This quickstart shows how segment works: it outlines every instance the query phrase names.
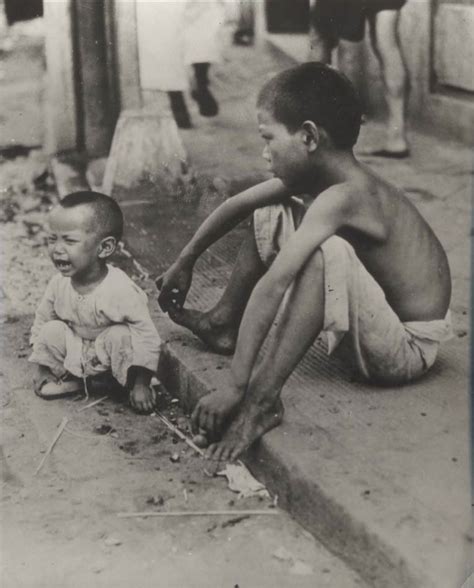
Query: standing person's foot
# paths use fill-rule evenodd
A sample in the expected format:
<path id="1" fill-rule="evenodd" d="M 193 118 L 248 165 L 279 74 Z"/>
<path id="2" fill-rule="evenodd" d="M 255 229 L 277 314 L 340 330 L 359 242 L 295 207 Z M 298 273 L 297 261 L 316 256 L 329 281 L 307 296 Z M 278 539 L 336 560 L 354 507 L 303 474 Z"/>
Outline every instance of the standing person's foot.
<path id="1" fill-rule="evenodd" d="M 219 109 L 218 104 L 215 98 L 207 86 L 202 86 L 193 90 L 191 93 L 192 98 L 198 103 L 199 111 L 202 116 L 211 117 L 218 115 Z"/>
<path id="2" fill-rule="evenodd" d="M 184 97 L 183 93 L 180 91 L 169 91 L 168 94 L 170 102 L 170 105 L 173 115 L 178 127 L 182 129 L 188 129 L 192 128 L 191 120 Z"/>
<path id="3" fill-rule="evenodd" d="M 409 146 L 404 134 L 401 134 L 397 132 L 392 135 L 389 131 L 386 138 L 385 144 L 383 147 L 364 150 L 357 153 L 362 156 L 375 157 L 379 157 L 395 159 L 403 159 L 410 156 L 410 151 Z"/>
<path id="4" fill-rule="evenodd" d="M 253 31 L 245 29 L 239 29 L 234 32 L 233 38 L 234 45 L 249 46 L 253 45 L 254 41 L 254 35 Z"/>

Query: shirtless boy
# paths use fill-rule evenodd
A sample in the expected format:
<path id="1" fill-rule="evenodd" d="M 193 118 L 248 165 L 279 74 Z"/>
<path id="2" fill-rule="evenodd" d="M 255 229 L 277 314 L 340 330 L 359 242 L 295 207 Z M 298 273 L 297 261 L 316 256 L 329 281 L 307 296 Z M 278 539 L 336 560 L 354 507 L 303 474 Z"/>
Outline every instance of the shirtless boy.
<path id="1" fill-rule="evenodd" d="M 216 351 L 231 352 L 235 348 L 229 386 L 201 398 L 191 417 L 195 427 L 203 428 L 213 440 L 225 428 L 220 440 L 209 445 L 207 457 L 220 460 L 234 460 L 266 431 L 280 423 L 283 412 L 280 396 L 283 385 L 314 340 L 323 332 L 327 339 L 329 354 L 343 341 L 362 378 L 383 385 L 402 385 L 422 375 L 434 364 L 440 342 L 450 337 L 449 306 L 451 291 L 450 273 L 446 254 L 430 227 L 401 191 L 381 179 L 355 159 L 352 151 L 360 130 L 361 110 L 349 80 L 329 66 L 314 62 L 300 65 L 278 74 L 262 88 L 258 101 L 259 132 L 265 143 L 263 155 L 275 177 L 228 200 L 206 220 L 170 269 L 156 281 L 161 291 L 159 301 L 174 321 L 191 329 Z M 191 281 L 193 264 L 202 251 L 253 211 L 254 217 L 253 232 L 243 244 L 228 285 L 216 307 L 206 313 L 181 308 Z M 281 306 L 281 313 L 276 330 L 259 363 L 257 357 Z"/>

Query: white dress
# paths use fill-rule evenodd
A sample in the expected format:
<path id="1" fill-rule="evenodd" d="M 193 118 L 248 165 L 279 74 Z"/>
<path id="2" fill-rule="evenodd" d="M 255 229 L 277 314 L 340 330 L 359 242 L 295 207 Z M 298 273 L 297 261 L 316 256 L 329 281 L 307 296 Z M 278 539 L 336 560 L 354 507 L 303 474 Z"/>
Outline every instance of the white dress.
<path id="1" fill-rule="evenodd" d="M 224 3 L 220 0 L 136 0 L 137 34 L 141 86 L 143 90 L 183 91 L 188 88 L 188 65 L 195 63 L 214 63 L 220 61 L 222 41 L 221 35 L 225 17 Z"/>

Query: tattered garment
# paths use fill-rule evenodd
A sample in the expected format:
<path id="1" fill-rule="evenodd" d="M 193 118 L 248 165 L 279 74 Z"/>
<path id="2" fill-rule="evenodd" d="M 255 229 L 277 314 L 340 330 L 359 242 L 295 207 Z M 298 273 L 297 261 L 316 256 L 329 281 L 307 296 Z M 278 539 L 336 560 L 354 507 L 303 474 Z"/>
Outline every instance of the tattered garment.
<path id="1" fill-rule="evenodd" d="M 155 372 L 158 364 L 160 340 L 149 313 L 146 294 L 120 269 L 108 265 L 108 275 L 91 293 L 81 295 L 73 289 L 70 278 L 57 274 L 50 281 L 36 313 L 31 335 L 33 351 L 29 361 L 48 367 L 59 378 L 68 372 L 78 378 L 109 371 L 121 385 L 126 386 L 128 370 L 132 366 L 142 367 Z"/>
<path id="2" fill-rule="evenodd" d="M 325 290 L 323 335 L 326 339 L 328 354 L 332 354 L 342 343 L 339 353 L 350 354 L 352 362 L 363 377 L 382 384 L 401 384 L 406 383 L 422 375 L 434 364 L 441 342 L 451 339 L 453 334 L 449 310 L 444 319 L 429 321 L 414 321 L 402 323 L 387 301 L 382 289 L 358 258 L 352 246 L 345 240 L 337 236 L 331 236 L 320 246 L 324 259 L 324 284 Z M 262 261 L 268 266 L 272 263 L 282 246 L 295 231 L 305 212 L 302 202 L 293 197 L 291 204 L 269 206 L 256 210 L 254 216 L 254 228 L 257 248 Z M 293 283 L 285 297 L 283 304 L 287 303 L 290 289 L 297 287 Z"/>

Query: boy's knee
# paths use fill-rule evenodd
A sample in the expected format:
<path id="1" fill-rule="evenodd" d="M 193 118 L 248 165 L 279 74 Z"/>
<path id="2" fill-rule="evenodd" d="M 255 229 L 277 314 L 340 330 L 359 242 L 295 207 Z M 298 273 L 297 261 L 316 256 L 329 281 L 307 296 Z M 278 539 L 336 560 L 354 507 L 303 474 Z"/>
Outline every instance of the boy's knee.
<path id="1" fill-rule="evenodd" d="M 319 273 L 323 273 L 324 271 L 324 256 L 322 250 L 318 248 L 314 255 L 312 257 L 310 261 L 311 266 L 312 270 Z"/>
<path id="2" fill-rule="evenodd" d="M 323 243 L 320 249 L 322 253 L 324 260 L 330 260 L 331 263 L 337 260 L 338 263 L 343 262 L 357 258 L 355 251 L 351 244 L 343 238 L 336 236 L 332 236 Z"/>

